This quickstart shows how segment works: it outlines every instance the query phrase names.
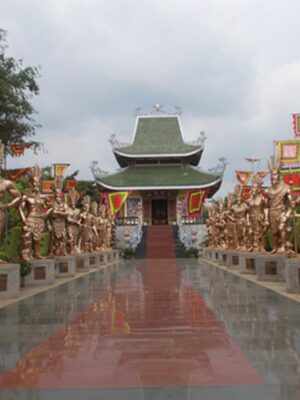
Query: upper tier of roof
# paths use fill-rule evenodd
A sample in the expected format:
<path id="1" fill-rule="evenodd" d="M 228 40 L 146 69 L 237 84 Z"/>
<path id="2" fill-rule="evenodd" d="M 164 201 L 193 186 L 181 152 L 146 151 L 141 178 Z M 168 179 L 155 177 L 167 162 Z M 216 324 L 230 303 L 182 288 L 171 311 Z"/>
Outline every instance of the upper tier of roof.
<path id="1" fill-rule="evenodd" d="M 166 157 L 185 157 L 202 152 L 203 148 L 203 144 L 199 142 L 199 144 L 188 144 L 183 141 L 181 128 L 179 118 L 177 115 L 154 115 L 149 116 L 138 116 L 137 118 L 133 142 L 131 145 L 114 147 L 114 152 L 116 156 L 122 156 L 128 158 Z"/>

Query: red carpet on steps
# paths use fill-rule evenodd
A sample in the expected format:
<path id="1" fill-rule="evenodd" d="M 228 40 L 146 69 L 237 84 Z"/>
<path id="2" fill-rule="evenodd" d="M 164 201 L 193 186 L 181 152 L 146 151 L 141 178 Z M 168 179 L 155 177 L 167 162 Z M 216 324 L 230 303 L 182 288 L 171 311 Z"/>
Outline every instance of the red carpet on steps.
<path id="1" fill-rule="evenodd" d="M 175 256 L 174 246 L 173 231 L 173 227 L 169 225 L 155 225 L 151 226 L 148 226 L 147 233 L 146 258 L 174 258 Z"/>

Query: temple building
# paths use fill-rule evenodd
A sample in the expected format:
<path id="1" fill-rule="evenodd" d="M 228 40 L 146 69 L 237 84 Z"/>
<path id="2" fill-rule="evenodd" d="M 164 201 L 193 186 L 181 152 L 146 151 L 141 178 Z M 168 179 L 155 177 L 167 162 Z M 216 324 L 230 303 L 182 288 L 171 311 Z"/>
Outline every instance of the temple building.
<path id="1" fill-rule="evenodd" d="M 205 134 L 201 132 L 198 139 L 192 143 L 184 142 L 179 114 L 167 114 L 160 112 L 147 115 L 138 115 L 136 119 L 132 144 L 120 144 L 113 134 L 110 139 L 115 157 L 121 168 L 114 173 L 109 174 L 96 167 L 97 162 L 93 163 L 92 170 L 98 186 L 101 192 L 123 192 L 128 193 L 127 199 L 119 213 L 118 218 L 132 218 L 142 211 L 143 224 L 154 225 L 172 224 L 177 222 L 179 215 L 185 215 L 184 205 L 187 192 L 205 190 L 206 198 L 211 198 L 220 187 L 225 166 L 224 159 L 220 159 L 221 163 L 216 167 L 208 172 L 198 166 L 204 149 Z"/>

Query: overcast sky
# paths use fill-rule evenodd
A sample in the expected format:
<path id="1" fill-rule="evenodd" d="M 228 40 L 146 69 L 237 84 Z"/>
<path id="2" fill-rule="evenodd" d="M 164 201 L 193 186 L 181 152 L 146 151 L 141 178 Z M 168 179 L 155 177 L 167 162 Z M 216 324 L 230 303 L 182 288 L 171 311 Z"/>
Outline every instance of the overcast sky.
<path id="1" fill-rule="evenodd" d="M 41 65 L 43 76 L 39 79 L 41 94 L 33 101 L 38 112 L 37 121 L 43 125 L 37 132 L 36 139 L 43 142 L 48 152 L 37 156 L 28 151 L 27 155 L 18 160 L 9 158 L 9 167 L 26 166 L 38 162 L 43 166 L 56 162 L 70 162 L 69 173 L 79 169 L 81 179 L 92 179 L 89 167 L 92 160 L 97 160 L 102 168 L 111 171 L 117 167 L 107 138 L 114 132 L 121 141 L 131 141 L 135 121 L 134 110 L 138 106 L 148 113 L 154 103 L 162 103 L 167 111 L 173 112 L 175 104 L 183 109 L 181 120 L 186 141 L 196 139 L 200 131 L 204 130 L 208 137 L 201 165 L 205 170 L 218 164 L 218 158 L 224 156 L 228 162 L 223 187 L 219 194 L 224 194 L 235 185 L 234 170 L 250 168 L 244 157 L 262 158 L 261 169 L 266 169 L 266 159 L 273 151 L 273 139 L 293 139 L 291 113 L 300 112 L 300 22 L 300 0 L 60 0 L 3 0 L 1 4 L 0 27 L 8 31 L 9 54 L 24 60 L 24 65 Z"/>

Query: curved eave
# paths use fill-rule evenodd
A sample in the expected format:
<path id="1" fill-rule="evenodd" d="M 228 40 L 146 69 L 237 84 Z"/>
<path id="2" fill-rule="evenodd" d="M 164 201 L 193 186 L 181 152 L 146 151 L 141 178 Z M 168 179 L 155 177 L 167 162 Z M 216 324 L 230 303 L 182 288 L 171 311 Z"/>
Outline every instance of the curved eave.
<path id="1" fill-rule="evenodd" d="M 193 155 L 201 151 L 203 151 L 204 147 L 200 146 L 195 149 L 191 151 L 187 152 L 173 153 L 135 153 L 133 154 L 127 153 L 123 151 L 123 153 L 120 149 L 114 148 L 113 152 L 119 155 L 124 157 L 133 159 L 136 158 L 168 158 L 172 157 L 176 158 L 183 157 L 188 157 Z"/>
<path id="2" fill-rule="evenodd" d="M 150 154 L 130 154 L 122 152 L 116 149 L 113 150 L 114 155 L 120 167 L 125 167 L 130 164 L 137 159 L 157 159 L 178 158 L 183 159 L 190 158 L 191 160 L 190 164 L 195 166 L 199 164 L 204 148 L 200 147 L 194 151 L 183 153 L 166 153 L 154 154 L 156 153 Z"/>
<path id="3" fill-rule="evenodd" d="M 140 190 L 146 191 L 159 190 L 180 190 L 203 189 L 209 189 L 209 193 L 208 197 L 210 197 L 220 188 L 222 181 L 223 176 L 218 176 L 216 180 L 205 184 L 197 185 L 183 185 L 151 186 L 116 186 L 105 183 L 99 178 L 96 178 L 96 181 L 99 186 L 105 189 L 116 191 L 123 190 L 133 191 Z"/>

